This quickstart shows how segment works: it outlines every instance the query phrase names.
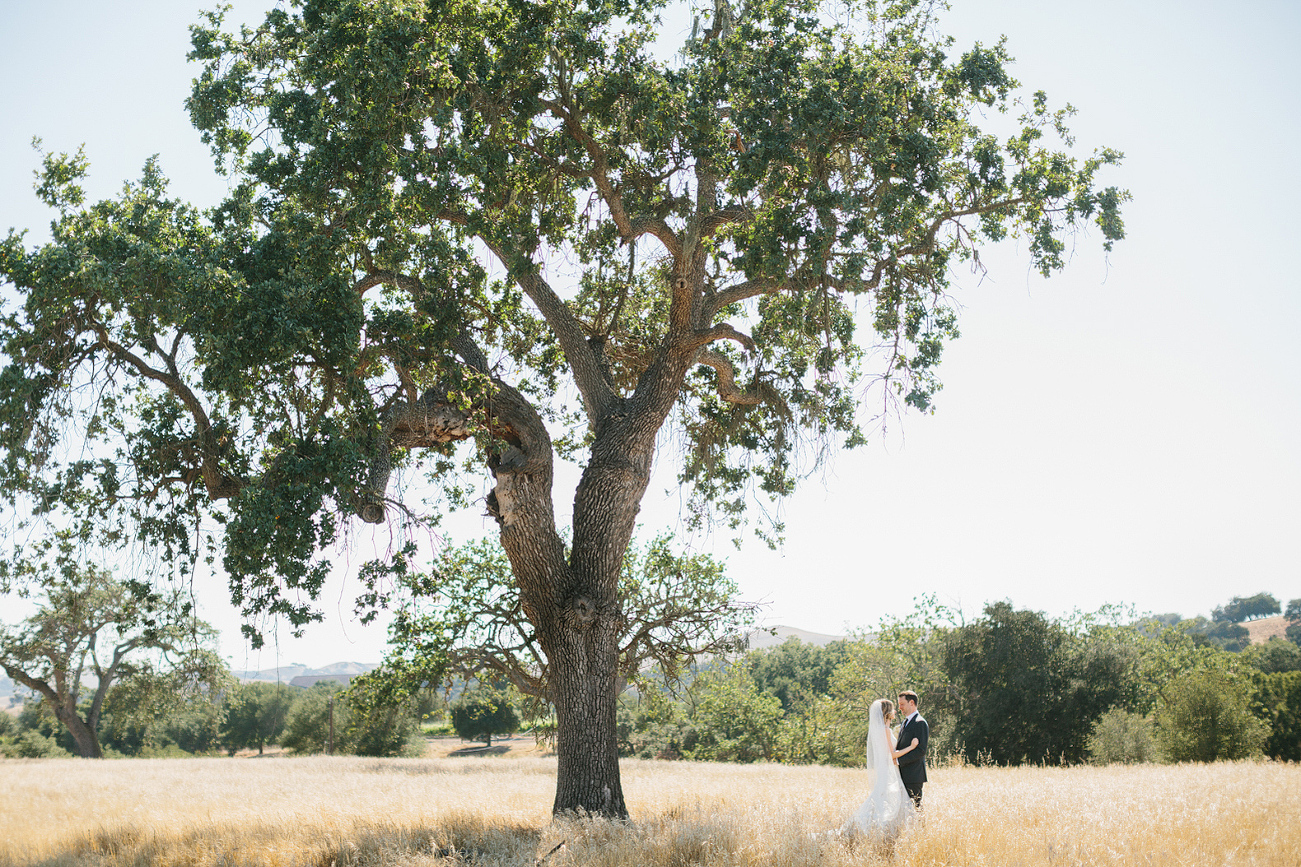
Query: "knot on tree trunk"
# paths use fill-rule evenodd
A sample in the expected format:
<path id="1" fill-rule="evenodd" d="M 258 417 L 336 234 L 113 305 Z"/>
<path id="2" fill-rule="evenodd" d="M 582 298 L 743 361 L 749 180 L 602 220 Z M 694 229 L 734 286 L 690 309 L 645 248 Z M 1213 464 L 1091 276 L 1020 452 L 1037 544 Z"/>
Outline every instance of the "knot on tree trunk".
<path id="1" fill-rule="evenodd" d="M 571 599 L 565 609 L 565 620 L 571 628 L 583 630 L 589 628 L 596 622 L 599 612 L 595 603 L 590 599 L 584 596 L 579 596 Z"/>

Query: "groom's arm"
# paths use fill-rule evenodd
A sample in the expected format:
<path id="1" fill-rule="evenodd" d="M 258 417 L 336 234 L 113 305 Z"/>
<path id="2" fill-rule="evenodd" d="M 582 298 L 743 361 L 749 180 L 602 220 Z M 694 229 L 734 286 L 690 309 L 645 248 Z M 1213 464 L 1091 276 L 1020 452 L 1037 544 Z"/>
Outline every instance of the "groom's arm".
<path id="1" fill-rule="evenodd" d="M 899 756 L 898 761 L 899 765 L 905 765 L 923 761 L 926 753 L 929 733 L 929 728 L 924 719 L 918 719 L 916 722 L 906 727 L 907 731 L 902 734 L 910 741 L 914 737 L 918 739 L 918 746 L 906 754 Z"/>

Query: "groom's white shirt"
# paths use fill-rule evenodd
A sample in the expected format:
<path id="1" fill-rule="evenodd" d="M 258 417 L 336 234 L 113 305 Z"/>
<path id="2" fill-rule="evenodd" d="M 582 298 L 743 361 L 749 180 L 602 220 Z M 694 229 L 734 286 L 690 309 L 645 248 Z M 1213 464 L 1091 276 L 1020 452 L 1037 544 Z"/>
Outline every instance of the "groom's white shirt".
<path id="1" fill-rule="evenodd" d="M 902 725 L 906 725 L 915 719 L 919 715 L 919 711 L 915 711 L 905 718 Z"/>

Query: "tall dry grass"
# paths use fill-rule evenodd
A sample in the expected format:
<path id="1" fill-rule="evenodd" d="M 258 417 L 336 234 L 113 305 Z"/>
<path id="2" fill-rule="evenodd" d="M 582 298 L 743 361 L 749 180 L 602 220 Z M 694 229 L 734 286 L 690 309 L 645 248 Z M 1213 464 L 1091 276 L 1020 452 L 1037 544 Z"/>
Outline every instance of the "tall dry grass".
<path id="1" fill-rule="evenodd" d="M 864 772 L 832 768 L 625 761 L 624 784 L 633 821 L 551 821 L 554 758 L 385 760 L 318 758 L 140 760 L 100 762 L 73 760 L 0 761 L 0 863 L 18 865 L 435 865 L 439 864 L 534 865 L 543 858 L 547 867 L 647 867 L 889 864 L 1036 867 L 1051 865 L 1301 865 L 1301 766 L 1275 763 L 1094 768 L 942 768 L 931 771 L 924 820 L 907 831 L 892 851 L 825 833 L 841 824 L 865 794 Z"/>

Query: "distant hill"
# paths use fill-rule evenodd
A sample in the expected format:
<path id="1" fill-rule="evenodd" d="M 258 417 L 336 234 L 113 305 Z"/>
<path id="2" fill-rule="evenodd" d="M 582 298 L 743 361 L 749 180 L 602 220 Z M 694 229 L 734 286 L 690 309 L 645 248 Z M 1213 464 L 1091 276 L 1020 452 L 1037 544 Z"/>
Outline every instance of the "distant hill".
<path id="1" fill-rule="evenodd" d="M 781 645 L 790 638 L 796 638 L 805 643 L 822 646 L 847 637 L 842 635 L 831 635 L 812 632 L 793 627 L 779 625 L 756 630 L 748 636 L 749 649 L 754 650 L 765 649 Z"/>
<path id="2" fill-rule="evenodd" d="M 231 671 L 233 675 L 240 681 L 248 682 L 253 681 L 290 683 L 297 678 L 332 679 L 338 676 L 350 677 L 366 673 L 378 667 L 379 663 L 337 662 L 321 667 L 309 667 L 300 663 L 296 663 L 260 670 Z"/>

